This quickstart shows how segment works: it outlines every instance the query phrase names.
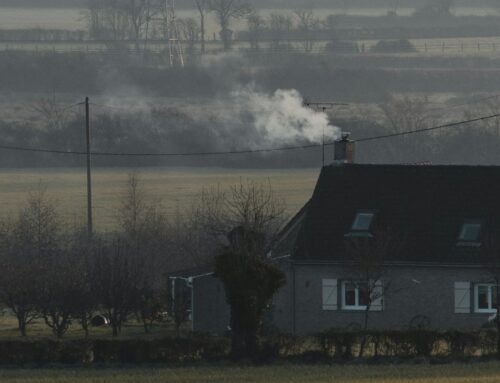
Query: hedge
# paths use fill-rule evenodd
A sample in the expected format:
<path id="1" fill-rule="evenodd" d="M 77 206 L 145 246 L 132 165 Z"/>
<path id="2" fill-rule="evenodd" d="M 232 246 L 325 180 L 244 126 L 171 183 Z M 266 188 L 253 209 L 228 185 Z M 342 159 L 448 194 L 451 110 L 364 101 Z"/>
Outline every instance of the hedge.
<path id="1" fill-rule="evenodd" d="M 177 363 L 201 361 L 211 361 L 223 359 L 229 354 L 229 343 L 227 339 L 211 338 L 204 336 L 196 336 L 188 338 L 167 338 L 152 340 L 141 339 L 121 340 L 35 340 L 31 341 L 25 340 L 18 340 L 0 341 L 0 365 L 51 364 L 127 363 L 137 364 L 142 363 Z"/>
<path id="2" fill-rule="evenodd" d="M 403 331 L 351 331 L 332 329 L 320 333 L 313 337 L 300 337 L 289 334 L 278 334 L 272 337 L 262 338 L 260 344 L 260 354 L 254 361 L 267 363 L 277 359 L 288 359 L 302 362 L 328 362 L 334 360 L 344 361 L 358 357 L 361 343 L 364 337 L 366 346 L 363 358 L 398 358 L 443 357 L 453 360 L 494 355 L 496 351 L 496 338 L 497 334 L 495 329 L 483 329 L 478 331 L 464 332 L 451 330 L 443 332 L 425 329 L 415 329 Z M 93 364 L 105 364 L 109 363 L 124 364 L 158 363 L 175 364 L 198 362 L 209 362 L 227 359 L 230 351 L 230 339 L 201 334 L 192 334 L 188 338 L 126 339 L 34 340 L 0 340 L 0 365 Z"/>

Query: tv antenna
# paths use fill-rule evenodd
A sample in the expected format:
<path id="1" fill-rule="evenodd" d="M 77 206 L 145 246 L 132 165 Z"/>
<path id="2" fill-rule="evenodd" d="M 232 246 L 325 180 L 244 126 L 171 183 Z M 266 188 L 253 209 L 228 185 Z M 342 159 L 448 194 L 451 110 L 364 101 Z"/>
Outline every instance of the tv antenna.
<path id="1" fill-rule="evenodd" d="M 178 27 L 177 22 L 175 10 L 175 0 L 166 0 L 166 9 L 168 16 L 168 40 L 169 54 L 170 66 L 173 67 L 178 63 L 182 68 L 185 66 L 184 55 Z"/>
<path id="2" fill-rule="evenodd" d="M 325 113 L 326 113 L 327 110 L 332 109 L 337 106 L 348 106 L 350 105 L 346 103 L 328 102 L 311 102 L 307 100 L 303 100 L 303 105 L 308 108 Z M 325 131 L 323 127 L 322 140 L 322 165 L 325 166 Z"/>

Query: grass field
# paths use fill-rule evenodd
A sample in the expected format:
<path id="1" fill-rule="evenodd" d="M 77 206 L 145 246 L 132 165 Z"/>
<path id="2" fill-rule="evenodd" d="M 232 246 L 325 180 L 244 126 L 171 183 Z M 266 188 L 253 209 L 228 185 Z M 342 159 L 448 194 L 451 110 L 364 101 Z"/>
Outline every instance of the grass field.
<path id="1" fill-rule="evenodd" d="M 0 341 L 12 340 L 15 341 L 26 340 L 31 341 L 43 339 L 50 339 L 55 340 L 56 338 L 49 327 L 44 323 L 43 319 L 38 319 L 28 325 L 27 330 L 27 336 L 23 339 L 19 333 L 17 319 L 10 314 L 0 315 Z M 151 327 L 150 332 L 146 334 L 144 330 L 143 325 L 131 315 L 123 326 L 119 339 L 154 339 L 177 335 L 174 324 L 170 322 L 155 322 Z M 89 327 L 89 339 L 113 339 L 111 327 L 104 326 L 102 327 Z M 77 340 L 85 338 L 85 334 L 77 320 L 73 322 L 64 336 L 64 340 Z M 190 323 L 186 323 L 181 329 L 181 334 L 190 331 Z"/>
<path id="2" fill-rule="evenodd" d="M 251 383 L 255 382 L 278 383 L 292 382 L 303 383 L 324 383 L 328 382 L 349 383 L 389 383 L 404 382 L 433 383 L 481 383 L 500 382 L 500 363 L 489 363 L 436 365 L 354 366 L 311 366 L 287 365 L 268 367 L 237 367 L 229 366 L 178 368 L 166 368 L 162 367 L 154 368 L 90 369 L 57 369 L 42 370 L 32 369 L 0 370 L 0 382 L 5 383 L 47 383 L 51 382 L 68 383 L 105 383 L 109 382 L 174 383 L 236 383 L 240 382 Z"/>
<path id="3" fill-rule="evenodd" d="M 263 183 L 270 182 L 277 195 L 285 201 L 290 214 L 296 212 L 310 198 L 320 169 L 253 170 L 200 168 L 143 168 L 136 170 L 151 202 L 156 202 L 161 205 L 165 212 L 171 216 L 190 207 L 204 187 L 218 186 L 225 189 L 242 181 L 251 180 Z M 60 212 L 67 222 L 77 224 L 83 221 L 86 216 L 86 176 L 85 169 L 0 169 L 0 218 L 15 215 L 18 209 L 26 203 L 29 193 L 37 190 L 40 183 L 47 187 L 47 196 L 57 204 Z M 94 170 L 93 179 L 94 213 L 97 230 L 105 230 L 113 227 L 125 190 L 127 177 L 132 170 L 124 168 L 103 168 Z"/>

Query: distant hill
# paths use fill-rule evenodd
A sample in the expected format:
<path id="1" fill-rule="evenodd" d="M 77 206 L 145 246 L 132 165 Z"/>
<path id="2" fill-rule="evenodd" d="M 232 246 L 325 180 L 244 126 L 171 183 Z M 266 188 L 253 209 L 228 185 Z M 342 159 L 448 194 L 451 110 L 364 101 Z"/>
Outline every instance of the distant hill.
<path id="1" fill-rule="evenodd" d="M 0 6 L 16 7 L 54 7 L 63 8 L 84 7 L 86 4 L 86 0 L 0 0 Z"/>
<path id="2" fill-rule="evenodd" d="M 387 8 L 390 0 L 294 0 L 250 0 L 248 1 L 258 7 L 265 8 L 289 8 L 311 6 L 318 8 L 339 7 L 344 8 L 345 4 L 349 4 L 349 8 L 369 7 L 382 7 Z M 87 0 L 0 0 L 0 6 L 19 7 L 85 7 Z M 455 0 L 456 6 L 466 6 L 470 7 L 479 6 L 491 6 L 498 5 L 498 0 Z M 431 0 L 399 0 L 399 7 L 414 7 L 419 8 L 427 2 L 433 1 Z M 177 0 L 177 4 L 179 8 L 192 8 L 194 0 Z"/>

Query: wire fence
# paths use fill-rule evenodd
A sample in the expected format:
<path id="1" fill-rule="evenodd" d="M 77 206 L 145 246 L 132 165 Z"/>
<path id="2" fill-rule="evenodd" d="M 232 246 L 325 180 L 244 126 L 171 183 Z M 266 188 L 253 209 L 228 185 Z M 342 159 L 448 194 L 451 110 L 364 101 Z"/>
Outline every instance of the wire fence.
<path id="1" fill-rule="evenodd" d="M 251 54 L 299 54 L 322 55 L 349 54 L 355 55 L 370 54 L 410 54 L 449 55 L 490 55 L 500 51 L 500 36 L 484 38 L 468 38 L 422 39 L 408 40 L 410 44 L 399 48 L 397 44 L 382 46 L 384 42 L 394 42 L 394 40 L 345 40 L 337 43 L 325 40 L 290 40 L 281 42 L 265 41 L 258 42 L 257 46 L 247 41 L 234 41 L 231 50 Z M 44 53 L 50 52 L 64 54 L 71 53 L 109 55 L 130 55 L 135 56 L 146 55 L 168 55 L 168 44 L 163 41 L 141 42 L 119 41 L 68 41 L 0 41 L 0 51 L 26 51 Z M 183 41 L 183 45 L 188 55 L 201 55 L 200 42 Z M 219 53 L 223 51 L 223 45 L 221 41 L 206 41 L 207 53 Z"/>

